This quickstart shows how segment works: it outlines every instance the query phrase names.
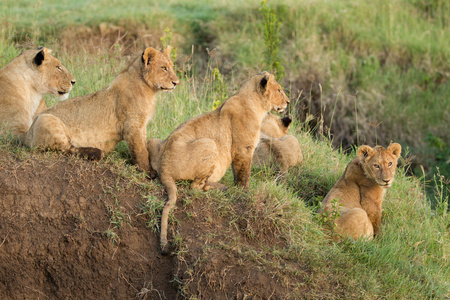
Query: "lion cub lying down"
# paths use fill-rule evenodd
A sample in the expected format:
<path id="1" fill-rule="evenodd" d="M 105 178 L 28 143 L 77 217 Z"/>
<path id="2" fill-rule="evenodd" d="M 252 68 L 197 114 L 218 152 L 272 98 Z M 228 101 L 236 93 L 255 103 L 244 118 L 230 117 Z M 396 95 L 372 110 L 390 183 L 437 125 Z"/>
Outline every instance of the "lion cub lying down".
<path id="1" fill-rule="evenodd" d="M 299 142 L 295 136 L 291 135 L 287 135 L 292 120 L 292 116 L 289 116 L 281 118 L 273 114 L 269 114 L 263 119 L 261 131 L 260 141 L 255 150 L 252 161 L 253 165 L 257 166 L 273 164 L 278 168 L 281 174 L 285 175 L 290 167 L 292 167 L 302 162 L 303 157 Z"/>
<path id="2" fill-rule="evenodd" d="M 282 112 L 290 101 L 272 74 L 264 72 L 253 76 L 241 86 L 237 93 L 229 98 L 216 110 L 184 122 L 164 141 L 153 139 L 149 140 L 147 145 L 152 166 L 157 172 L 168 194 L 168 199 L 163 210 L 161 224 L 161 250 L 165 255 L 168 251 L 167 242 L 167 230 L 169 213 L 177 198 L 176 180 L 193 180 L 190 188 L 197 188 L 205 191 L 211 188 L 225 188 L 225 186 L 218 183 L 225 173 L 228 167 L 232 165 L 235 183 L 245 189 L 249 188 L 250 169 L 253 153 L 258 143 L 262 120 L 265 115 L 271 110 Z"/>
<path id="3" fill-rule="evenodd" d="M 325 213 L 332 211 L 332 200 L 337 199 L 342 206 L 339 217 L 335 220 L 336 223 L 335 232 L 344 237 L 350 237 L 354 239 L 363 238 L 372 239 L 374 235 L 379 233 L 381 221 L 381 208 L 383 199 L 387 188 L 391 186 L 393 182 L 398 159 L 401 153 L 401 145 L 397 143 L 393 143 L 387 149 L 381 146 L 377 146 L 373 148 L 366 145 L 360 146 L 357 151 L 357 157 L 352 160 L 341 177 L 332 188 L 322 202 Z"/>
<path id="4" fill-rule="evenodd" d="M 51 55 L 51 50 L 43 47 L 36 50 L 29 50 L 25 51 L 0 70 L 0 125 L 6 124 L 11 131 L 16 136 L 23 142 L 26 133 L 32 124 L 33 116 L 47 107 L 43 98 L 43 94 L 53 94 L 57 96 L 62 100 L 66 100 L 75 82 L 75 77 L 64 67 L 58 59 Z"/>
<path id="5" fill-rule="evenodd" d="M 40 114 L 36 119 L 26 136 L 26 145 L 33 147 L 40 147 L 84 156 L 90 159 L 101 159 L 104 153 L 110 152 L 122 140 L 126 140 L 133 159 L 141 170 L 152 173 L 146 146 L 146 126 L 154 112 L 155 102 L 154 97 L 158 91 L 172 91 L 179 82 L 169 56 L 171 47 L 168 47 L 162 52 L 149 47 L 115 78 L 109 87 L 89 95 L 73 98 L 58 104 Z"/>

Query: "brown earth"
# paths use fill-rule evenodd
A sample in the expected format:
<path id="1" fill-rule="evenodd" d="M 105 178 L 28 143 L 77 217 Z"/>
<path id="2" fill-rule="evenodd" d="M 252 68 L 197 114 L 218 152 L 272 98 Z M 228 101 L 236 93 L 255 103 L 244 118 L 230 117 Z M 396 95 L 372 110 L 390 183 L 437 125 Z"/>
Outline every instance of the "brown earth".
<path id="1" fill-rule="evenodd" d="M 231 203 L 226 209 L 216 206 L 214 193 L 193 192 L 180 186 L 180 199 L 189 199 L 179 203 L 175 215 L 178 222 L 172 222 L 169 238 L 182 240 L 174 250 L 174 255 L 161 256 L 158 249 L 158 233 L 147 226 L 148 222 L 156 225 L 160 221 L 142 210 L 147 196 L 152 195 L 149 201 L 158 201 L 165 198 L 163 187 L 158 181 L 150 182 L 146 179 L 127 178 L 123 168 L 133 169 L 128 166 L 115 163 L 108 158 L 100 163 L 95 163 L 54 153 L 29 153 L 19 147 L 16 151 L 0 149 L 0 258 L 0 299 L 180 299 L 194 296 L 200 299 L 274 299 L 289 298 L 289 285 L 304 281 L 310 272 L 303 263 L 286 260 L 283 264 L 296 271 L 296 278 L 285 274 L 277 267 L 262 267 L 249 254 L 263 249 L 267 245 L 285 247 L 285 242 L 271 223 L 264 221 L 263 203 Z M 235 225 L 236 230 L 230 230 L 230 219 L 235 217 L 226 211 L 237 212 L 239 216 Z M 266 254 L 258 259 L 269 260 L 274 258 Z M 252 225 L 252 219 L 259 219 L 257 228 Z M 234 245 L 228 242 L 234 239 L 240 241 Z M 309 288 L 305 287 L 303 292 L 308 293 Z"/>
<path id="2" fill-rule="evenodd" d="M 146 216 L 139 216 L 142 188 L 138 185 L 118 176 L 111 168 L 64 156 L 35 154 L 28 158 L 22 160 L 6 152 L 0 152 L 0 258 L 0 299 L 127 299 L 136 297 L 140 291 L 150 297 L 159 296 L 175 300 L 177 291 L 171 282 L 174 264 L 173 258 L 161 256 L 157 253 L 158 237 L 146 227 Z M 114 243 L 107 235 L 108 229 L 112 229 L 108 207 L 112 210 L 120 210 L 126 217 L 122 230 L 114 229 L 120 236 L 120 243 Z"/>

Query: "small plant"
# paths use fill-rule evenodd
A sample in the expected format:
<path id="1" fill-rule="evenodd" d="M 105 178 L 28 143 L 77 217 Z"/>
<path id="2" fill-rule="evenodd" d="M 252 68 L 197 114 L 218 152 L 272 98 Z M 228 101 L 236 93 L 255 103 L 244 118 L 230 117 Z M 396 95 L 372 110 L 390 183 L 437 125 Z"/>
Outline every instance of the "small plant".
<path id="1" fill-rule="evenodd" d="M 130 219 L 130 216 L 123 212 L 122 213 L 122 208 L 117 198 L 115 200 L 115 205 L 113 206 L 110 205 L 106 205 L 107 210 L 110 215 L 110 222 L 114 227 L 115 228 L 122 228 L 124 223 L 129 223 Z"/>
<path id="2" fill-rule="evenodd" d="M 17 137 L 13 135 L 11 131 L 5 126 L 4 125 L 0 125 L 0 147 L 5 149 L 12 148 L 16 147 L 20 145 L 20 143 Z"/>
<path id="3" fill-rule="evenodd" d="M 435 216 L 444 218 L 447 216 L 449 208 L 449 190 L 448 186 L 450 185 L 450 180 L 446 179 L 440 172 L 439 168 L 437 168 L 437 173 L 433 174 L 434 190 L 434 200 Z"/>
<path id="4" fill-rule="evenodd" d="M 143 195 L 143 198 L 147 198 L 145 202 L 141 203 L 141 214 L 145 214 L 150 216 L 150 220 L 147 223 L 147 227 L 151 228 L 153 232 L 160 232 L 159 227 L 161 215 L 164 206 L 164 202 L 156 197 L 156 196 L 149 194 L 147 195 Z"/>
<path id="5" fill-rule="evenodd" d="M 342 204 L 340 204 L 338 199 L 333 199 L 331 202 L 331 211 L 328 212 L 324 211 L 322 203 L 320 201 L 319 206 L 320 210 L 322 210 L 322 213 L 317 216 L 319 223 L 326 226 L 332 233 L 334 236 L 334 229 L 336 226 L 336 222 L 335 224 L 336 219 L 340 217 Z"/>
<path id="6" fill-rule="evenodd" d="M 217 109 L 228 97 L 228 93 L 227 86 L 224 82 L 223 77 L 218 68 L 214 68 L 212 71 L 212 83 L 211 90 L 213 102 L 213 110 Z"/>
<path id="7" fill-rule="evenodd" d="M 276 80 L 278 81 L 283 78 L 286 74 L 284 68 L 281 63 L 278 53 L 278 49 L 280 44 L 279 33 L 279 23 L 276 14 L 269 7 L 266 1 L 262 0 L 260 10 L 262 14 L 264 22 L 264 26 L 263 31 L 266 48 L 265 53 L 266 63 L 271 72 L 275 73 Z"/>
<path id="8" fill-rule="evenodd" d="M 163 49 L 172 44 L 173 33 L 171 32 L 169 28 L 166 28 L 165 30 L 165 34 L 160 38 L 161 44 L 162 42 Z M 177 56 L 177 50 L 176 48 L 172 48 L 170 57 L 172 61 L 175 61 Z"/>
<path id="9" fill-rule="evenodd" d="M 120 239 L 118 235 L 113 231 L 114 230 L 110 228 L 108 229 L 102 233 L 105 236 L 109 239 L 110 239 L 113 246 L 116 244 L 117 245 L 121 244 L 120 243 Z"/>

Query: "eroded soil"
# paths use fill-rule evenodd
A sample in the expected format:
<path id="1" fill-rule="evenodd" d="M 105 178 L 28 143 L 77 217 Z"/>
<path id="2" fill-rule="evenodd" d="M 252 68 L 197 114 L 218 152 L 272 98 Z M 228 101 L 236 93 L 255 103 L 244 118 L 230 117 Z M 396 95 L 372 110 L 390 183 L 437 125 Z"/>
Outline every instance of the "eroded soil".
<path id="1" fill-rule="evenodd" d="M 18 159 L 8 153 L 2 152 L 0 159 L 0 299 L 131 299 L 139 295 L 160 298 L 175 299 L 177 291 L 171 282 L 174 264 L 172 256 L 160 256 L 157 250 L 158 236 L 146 227 L 147 216 L 139 214 L 142 200 L 142 188 L 122 178 L 110 168 L 82 160 L 60 155 L 51 155 L 35 154 L 24 160 Z M 111 211 L 120 211 L 124 218 L 121 230 L 115 227 L 110 220 L 112 215 Z M 120 240 L 115 240 L 107 233 L 116 232 Z"/>
<path id="2" fill-rule="evenodd" d="M 177 237 L 182 240 L 182 246 L 174 246 L 173 255 L 161 256 L 158 247 L 159 241 L 156 226 L 146 226 L 153 216 L 143 210 L 143 203 L 165 198 L 164 189 L 158 181 L 127 179 L 122 168 L 107 162 L 96 163 L 54 153 L 30 153 L 20 149 L 18 154 L 0 148 L 0 299 L 181 299 L 193 296 L 199 299 L 289 299 L 289 282 L 296 283 L 309 273 L 308 268 L 298 262 L 286 262 L 286 267 L 297 269 L 297 274 L 305 274 L 294 278 L 281 274 L 279 268 L 261 267 L 257 260 L 271 260 L 270 254 L 255 260 L 252 253 L 259 253 L 267 245 L 285 247 L 285 241 L 277 235 L 276 229 L 269 223 L 264 223 L 261 203 L 249 205 L 237 202 L 224 209 L 217 207 L 214 193 L 193 192 L 180 186 L 175 219 L 170 227 L 169 237 L 175 245 Z M 252 218 L 260 218 L 259 225 L 253 226 L 250 222 Z"/>

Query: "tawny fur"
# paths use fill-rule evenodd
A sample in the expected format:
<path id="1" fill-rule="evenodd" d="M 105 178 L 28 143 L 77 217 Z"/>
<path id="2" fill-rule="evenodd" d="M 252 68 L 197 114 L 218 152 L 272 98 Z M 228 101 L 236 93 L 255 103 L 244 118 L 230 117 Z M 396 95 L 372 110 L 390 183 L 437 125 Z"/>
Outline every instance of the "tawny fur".
<path id="1" fill-rule="evenodd" d="M 393 182 L 398 159 L 401 153 L 401 145 L 397 143 L 393 143 L 387 149 L 381 146 L 371 147 L 366 145 L 360 146 L 357 151 L 357 157 L 352 160 L 341 177 L 332 188 L 322 202 L 323 206 L 325 212 L 332 212 L 332 200 L 337 199 L 338 203 L 342 205 L 340 209 L 340 216 L 335 221 L 336 225 L 334 230 L 340 237 L 349 237 L 354 239 L 363 238 L 370 240 L 380 232 L 380 228 L 382 212 L 382 203 L 386 190 L 391 186 Z"/>
<path id="2" fill-rule="evenodd" d="M 250 169 L 253 152 L 258 142 L 262 120 L 269 110 L 280 111 L 285 109 L 289 101 L 283 90 L 271 74 L 265 72 L 254 76 L 240 87 L 237 93 L 228 99 L 217 109 L 181 124 L 165 141 L 151 139 L 147 144 L 152 165 L 157 172 L 168 194 L 168 199 L 163 210 L 161 224 L 161 249 L 163 253 L 167 253 L 167 230 L 169 213 L 177 198 L 176 180 L 192 180 L 191 188 L 197 188 L 205 191 L 211 188 L 225 188 L 225 186 L 217 182 L 222 178 L 230 164 L 232 165 L 235 183 L 245 189 L 249 188 Z"/>
<path id="3" fill-rule="evenodd" d="M 30 129 L 26 137 L 27 146 L 63 151 L 67 153 L 78 154 L 91 159 L 101 159 L 104 153 L 111 152 L 120 141 L 125 140 L 130 150 L 133 160 L 141 170 L 152 173 L 146 146 L 146 127 L 154 112 L 156 93 L 163 90 L 169 91 L 174 89 L 179 82 L 173 68 L 173 64 L 169 58 L 170 46 L 162 52 L 149 47 L 141 54 L 124 70 L 118 75 L 108 87 L 89 95 L 73 98 L 58 104 L 39 115 Z"/>
<path id="4" fill-rule="evenodd" d="M 19 140 L 23 142 L 25 135 L 32 123 L 34 115 L 40 112 L 47 107 L 43 98 L 43 94 L 52 94 L 57 96 L 62 100 L 66 100 L 76 80 L 71 73 L 64 67 L 58 59 L 51 55 L 51 50 L 46 48 L 41 48 L 34 50 L 29 50 L 25 51 L 0 70 L 0 126 L 6 126 Z"/>
<path id="5" fill-rule="evenodd" d="M 285 176 L 289 168 L 294 166 L 302 162 L 303 158 L 302 152 L 298 140 L 295 136 L 287 134 L 292 120 L 292 116 L 289 116 L 281 118 L 273 114 L 269 114 L 263 119 L 261 131 L 260 141 L 255 150 L 252 161 L 252 164 L 256 166 L 269 165 L 273 165 L 280 171 L 281 175 Z"/>

